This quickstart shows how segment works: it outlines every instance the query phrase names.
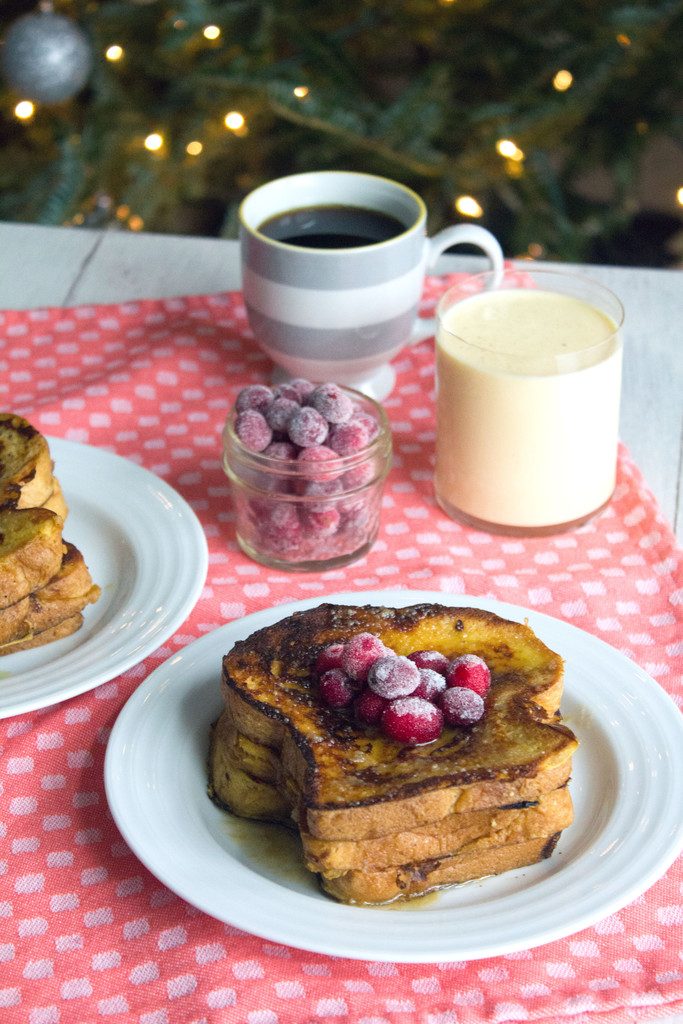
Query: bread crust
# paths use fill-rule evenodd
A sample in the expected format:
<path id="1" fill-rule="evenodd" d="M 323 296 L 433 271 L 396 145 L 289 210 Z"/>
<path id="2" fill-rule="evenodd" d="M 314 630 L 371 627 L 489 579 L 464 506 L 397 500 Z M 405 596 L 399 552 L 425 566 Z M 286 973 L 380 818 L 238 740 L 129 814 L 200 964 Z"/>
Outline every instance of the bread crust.
<path id="1" fill-rule="evenodd" d="M 63 556 L 62 519 L 53 512 L 42 508 L 0 509 L 0 609 L 16 603 L 36 589 L 45 585 L 59 572 Z"/>

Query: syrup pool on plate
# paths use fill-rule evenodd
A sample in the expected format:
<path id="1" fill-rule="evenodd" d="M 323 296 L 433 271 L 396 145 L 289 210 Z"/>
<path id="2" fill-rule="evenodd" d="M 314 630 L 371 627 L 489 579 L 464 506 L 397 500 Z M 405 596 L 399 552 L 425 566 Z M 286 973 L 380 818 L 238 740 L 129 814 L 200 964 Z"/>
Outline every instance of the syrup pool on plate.
<path id="1" fill-rule="evenodd" d="M 480 527 L 515 533 L 550 532 L 583 522 L 608 502 L 615 487 L 622 351 L 618 330 L 623 316 L 619 302 L 608 290 L 582 277 L 554 272 L 526 271 L 497 280 L 493 275 L 479 275 L 448 291 L 439 303 L 436 352 L 437 370 L 437 432 L 435 484 L 438 503 L 450 515 Z"/>

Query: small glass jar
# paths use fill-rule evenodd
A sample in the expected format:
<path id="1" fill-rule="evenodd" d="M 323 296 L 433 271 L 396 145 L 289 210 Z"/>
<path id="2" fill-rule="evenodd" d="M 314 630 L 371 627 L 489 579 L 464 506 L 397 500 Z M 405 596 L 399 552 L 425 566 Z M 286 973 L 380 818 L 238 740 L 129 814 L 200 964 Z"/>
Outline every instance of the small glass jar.
<path id="1" fill-rule="evenodd" d="M 274 568 L 298 571 L 322 571 L 347 564 L 364 556 L 375 541 L 379 527 L 383 486 L 391 464 L 392 443 L 390 426 L 381 405 L 356 390 L 342 388 L 353 400 L 357 410 L 371 416 L 378 425 L 377 434 L 366 447 L 356 453 L 320 462 L 278 458 L 248 450 L 234 432 L 234 410 L 228 418 L 223 433 L 223 466 L 230 483 L 236 522 L 236 536 L 241 549 L 255 561 Z"/>

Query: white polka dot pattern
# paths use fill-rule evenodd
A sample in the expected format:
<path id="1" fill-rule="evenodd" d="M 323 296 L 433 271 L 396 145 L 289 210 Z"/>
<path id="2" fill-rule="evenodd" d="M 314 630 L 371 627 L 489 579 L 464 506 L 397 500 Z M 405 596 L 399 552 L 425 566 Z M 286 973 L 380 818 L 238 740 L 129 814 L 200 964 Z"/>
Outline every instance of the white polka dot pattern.
<path id="1" fill-rule="evenodd" d="M 0 920 L 0 1018 L 23 1024 L 62 1024 L 107 1019 L 145 1024 L 173 1024 L 177 1021 L 256 1024 L 338 1021 L 355 1024 L 477 1024 L 494 1021 L 632 1019 L 636 1008 L 676 1009 L 683 999 L 680 938 L 683 921 L 683 875 L 679 861 L 640 900 L 584 932 L 544 947 L 476 963 L 421 965 L 352 962 L 290 950 L 224 925 L 194 910 L 162 887 L 132 855 L 111 822 L 102 785 L 103 753 L 116 713 L 143 678 L 176 650 L 219 625 L 264 607 L 319 594 L 395 586 L 490 597 L 540 609 L 601 637 L 639 662 L 681 704 L 683 586 L 679 549 L 628 452 L 620 450 L 618 488 L 603 515 L 572 534 L 531 540 L 492 537 L 447 520 L 435 504 L 431 482 L 434 433 L 432 343 L 421 343 L 397 359 L 397 387 L 386 403 L 394 431 L 395 465 L 386 484 L 380 534 L 373 551 L 354 565 L 317 575 L 286 575 L 251 563 L 236 546 L 229 493 L 219 460 L 220 433 L 227 411 L 241 385 L 266 380 L 269 366 L 253 346 L 240 296 L 222 295 L 74 309 L 0 313 L 0 406 L 24 414 L 43 432 L 111 449 L 165 478 L 192 504 L 208 536 L 210 560 L 207 584 L 190 618 L 165 645 L 122 676 L 66 703 L 0 723 Z M 427 281 L 422 312 L 427 315 L 449 280 L 432 278 Z"/>

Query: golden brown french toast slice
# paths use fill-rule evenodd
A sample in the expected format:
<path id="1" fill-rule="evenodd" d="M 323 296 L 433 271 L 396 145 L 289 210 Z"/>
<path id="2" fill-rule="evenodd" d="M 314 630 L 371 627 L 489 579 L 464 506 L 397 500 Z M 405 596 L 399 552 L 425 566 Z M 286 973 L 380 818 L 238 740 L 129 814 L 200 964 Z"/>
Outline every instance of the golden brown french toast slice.
<path id="1" fill-rule="evenodd" d="M 0 608 L 4 608 L 21 600 L 34 590 L 45 585 L 59 572 L 64 551 L 62 539 L 62 519 L 51 510 L 40 508 L 12 509 L 0 509 Z"/>
<path id="2" fill-rule="evenodd" d="M 434 604 L 395 609 L 324 604 L 287 618 L 239 642 L 223 659 L 223 691 L 229 716 L 237 731 L 277 752 L 281 765 L 280 780 L 288 780 L 299 801 L 294 813 L 302 830 L 320 838 L 356 840 L 413 828 L 460 810 L 477 808 L 487 792 L 490 807 L 513 801 L 505 798 L 511 784 L 568 763 L 578 742 L 571 731 L 552 719 L 561 699 L 563 660 L 547 648 L 526 625 L 512 622 L 478 609 L 453 609 Z M 312 667 L 322 647 L 365 631 L 374 633 L 398 655 L 431 648 L 451 657 L 473 652 L 486 660 L 493 674 L 484 718 L 469 731 L 449 726 L 434 742 L 409 748 L 357 723 L 349 711 L 325 707 L 317 696 Z"/>
<path id="3" fill-rule="evenodd" d="M 9 644 L 0 647 L 0 656 L 36 648 L 71 635 L 80 629 L 84 620 L 82 614 L 79 613 L 64 620 L 49 628 Z"/>
<path id="4" fill-rule="evenodd" d="M 22 417 L 10 412 L 0 413 L 0 506 L 10 506 L 20 509 L 41 506 L 49 499 L 53 491 L 53 468 L 47 441 L 40 432 Z"/>
<path id="5" fill-rule="evenodd" d="M 60 622 L 81 612 L 87 605 L 96 602 L 100 595 L 100 587 L 94 584 L 82 554 L 74 545 L 66 542 L 61 565 L 56 575 L 44 586 L 35 590 L 20 601 L 0 610 L 0 645 L 21 641 L 56 625 Z"/>
<path id="6" fill-rule="evenodd" d="M 41 507 L 49 509 L 57 514 L 65 521 L 68 514 L 68 507 L 60 484 L 56 476 L 53 476 L 53 486 L 52 491 L 48 498 L 42 503 Z"/>
<path id="7" fill-rule="evenodd" d="M 436 858 L 383 869 L 366 871 L 354 870 L 333 877 L 320 876 L 320 882 L 325 892 L 342 902 L 357 904 L 380 904 L 417 897 L 447 886 L 496 875 L 537 863 L 551 855 L 559 837 L 559 833 L 501 846 L 487 846 L 483 840 L 476 841 L 451 857 Z"/>

